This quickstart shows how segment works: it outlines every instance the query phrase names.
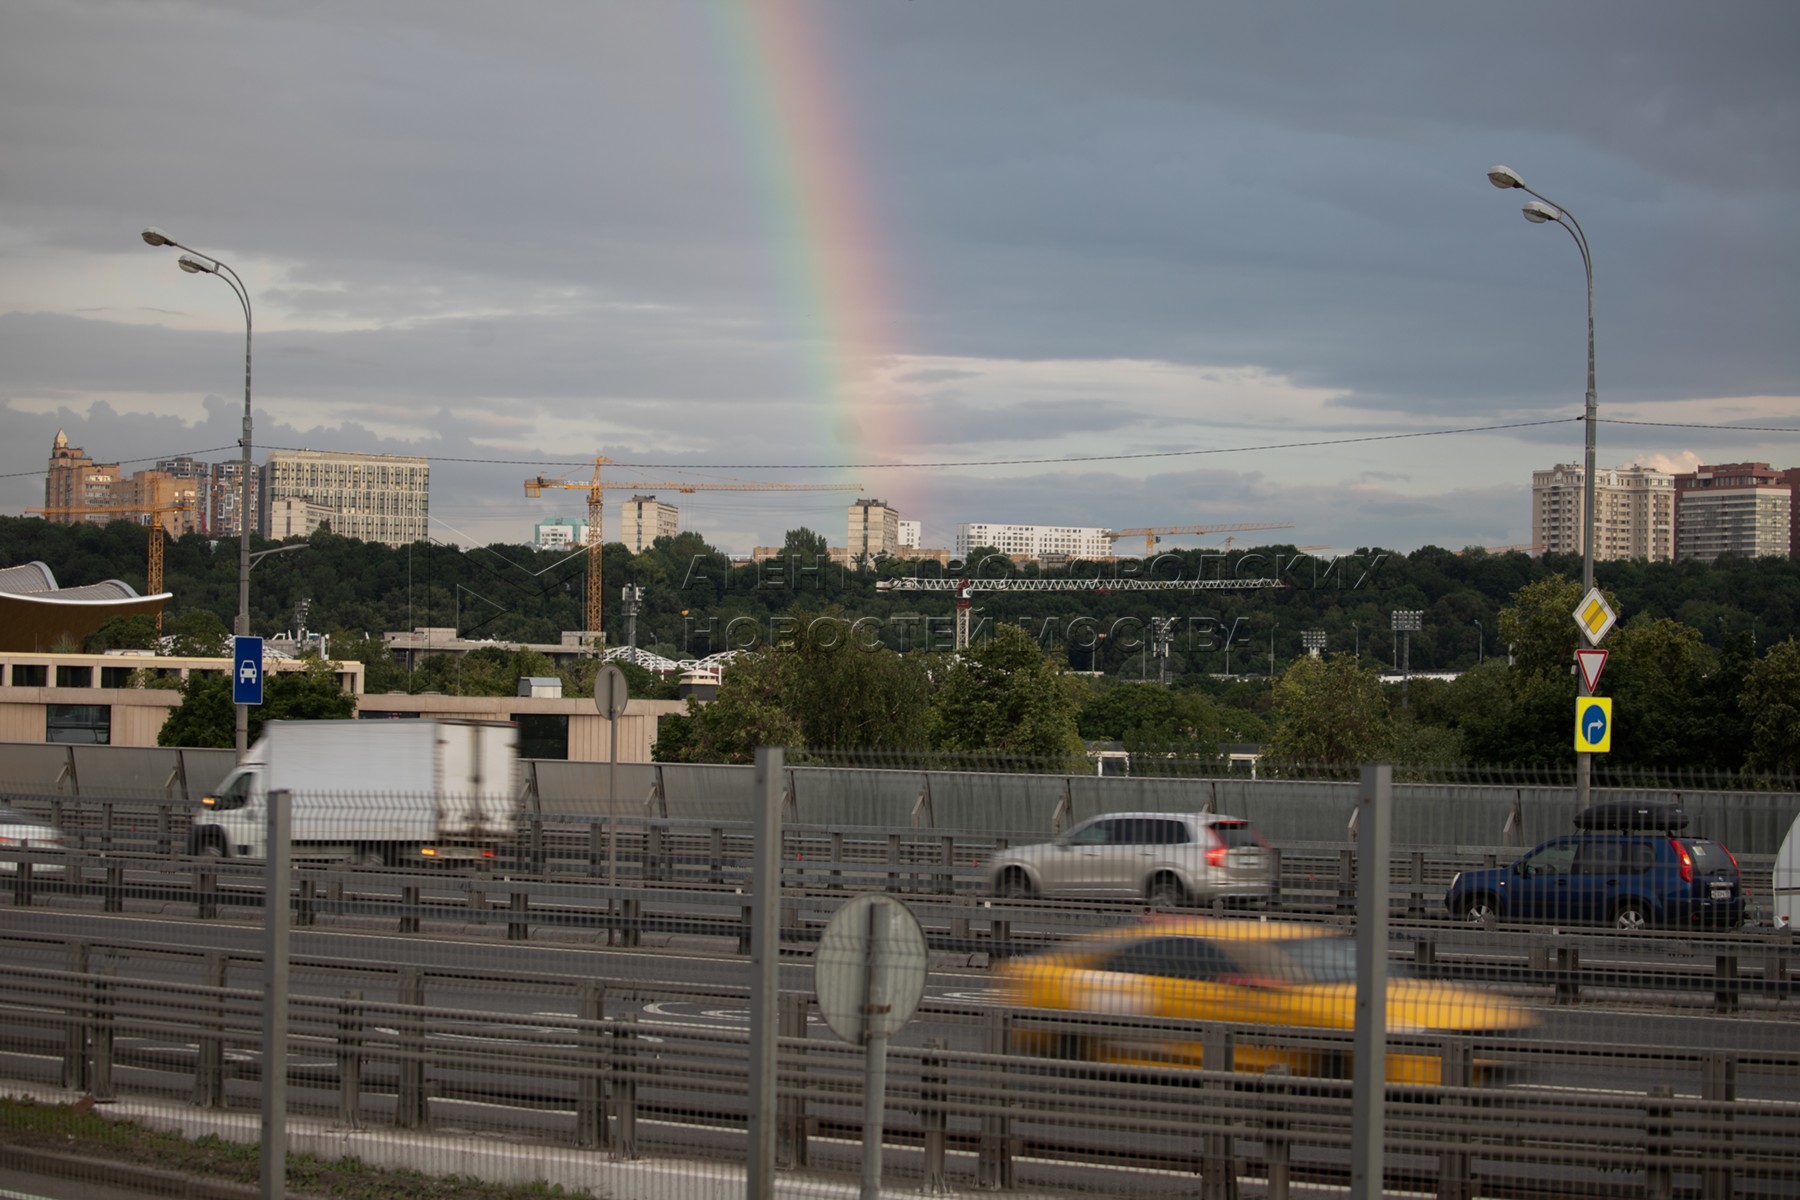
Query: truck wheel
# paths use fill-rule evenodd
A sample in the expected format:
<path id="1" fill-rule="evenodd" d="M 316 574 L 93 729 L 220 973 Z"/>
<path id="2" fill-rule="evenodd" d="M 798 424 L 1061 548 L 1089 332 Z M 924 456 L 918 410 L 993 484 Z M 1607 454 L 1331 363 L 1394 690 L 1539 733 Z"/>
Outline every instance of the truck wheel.
<path id="1" fill-rule="evenodd" d="M 195 831 L 190 835 L 188 851 L 192 856 L 220 858 L 229 857 L 223 835 L 216 830 Z"/>

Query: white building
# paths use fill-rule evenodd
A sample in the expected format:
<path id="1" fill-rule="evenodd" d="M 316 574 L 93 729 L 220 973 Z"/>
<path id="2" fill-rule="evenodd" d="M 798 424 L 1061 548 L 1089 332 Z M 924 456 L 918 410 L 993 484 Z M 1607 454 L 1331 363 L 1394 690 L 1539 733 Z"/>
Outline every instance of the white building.
<path id="1" fill-rule="evenodd" d="M 922 546 L 922 525 L 920 521 L 903 519 L 898 521 L 898 540 L 901 548 L 918 548 Z"/>
<path id="2" fill-rule="evenodd" d="M 1079 559 L 1100 560 L 1112 557 L 1112 542 L 1106 528 L 980 523 L 961 523 L 958 527 L 955 552 L 959 558 L 965 558 L 977 547 L 990 547 L 1015 557 L 1055 560 Z"/>
<path id="3" fill-rule="evenodd" d="M 533 541 L 537 548 L 544 550 L 563 550 L 585 545 L 588 525 L 584 519 L 554 517 L 538 523 L 534 526 Z"/>
<path id="4" fill-rule="evenodd" d="M 634 495 L 623 506 L 621 540 L 632 553 L 639 553 L 651 547 L 658 537 L 675 537 L 679 532 L 679 511 L 676 506 L 657 501 L 654 496 Z"/>
<path id="5" fill-rule="evenodd" d="M 1595 560 L 1632 560 L 1671 561 L 1675 551 L 1675 477 L 1649 467 L 1632 466 L 1597 470 L 1595 478 Z M 1532 541 L 1542 553 L 1582 554 L 1587 523 L 1585 517 L 1585 472 L 1582 464 L 1560 464 L 1550 469 L 1532 472 Z"/>

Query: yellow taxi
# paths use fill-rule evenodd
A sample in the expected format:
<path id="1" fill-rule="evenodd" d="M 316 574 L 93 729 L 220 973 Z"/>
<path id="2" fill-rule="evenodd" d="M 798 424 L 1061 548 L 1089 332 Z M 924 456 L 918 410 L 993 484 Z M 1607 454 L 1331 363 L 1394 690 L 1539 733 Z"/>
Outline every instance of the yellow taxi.
<path id="1" fill-rule="evenodd" d="M 1293 1075 L 1336 1078 L 1351 1076 L 1348 1045 L 1307 1042 L 1308 1031 L 1349 1031 L 1355 1029 L 1355 939 L 1339 929 L 1284 921 L 1182 917 L 1145 922 L 1086 936 L 1059 948 L 1004 963 L 995 971 L 1004 1000 L 1015 1007 L 1089 1015 L 1202 1020 L 1288 1031 L 1265 1042 L 1241 1030 L 1234 1041 L 1233 1068 L 1259 1074 L 1280 1063 Z M 1393 1035 L 1493 1035 L 1520 1032 L 1537 1024 L 1535 1014 L 1515 1001 L 1474 988 L 1406 977 L 1391 963 L 1386 999 L 1388 1030 Z M 1202 1068 L 1199 1038 L 1170 1039 L 1153 1031 L 1100 1024 L 1071 1033 L 1034 1028 L 1023 1018 L 1014 1042 L 1021 1051 L 1106 1063 Z M 1421 1047 L 1387 1054 L 1387 1081 L 1433 1087 L 1441 1082 L 1441 1057 Z M 1496 1063 L 1476 1056 L 1476 1083 L 1494 1075 Z"/>

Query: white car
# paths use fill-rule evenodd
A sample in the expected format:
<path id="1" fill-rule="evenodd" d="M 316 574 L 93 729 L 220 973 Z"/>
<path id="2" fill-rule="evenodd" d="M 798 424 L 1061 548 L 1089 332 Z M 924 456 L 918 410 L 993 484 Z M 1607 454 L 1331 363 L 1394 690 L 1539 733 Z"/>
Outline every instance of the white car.
<path id="1" fill-rule="evenodd" d="M 53 825 L 12 808 L 0 808 L 0 872 L 16 872 L 19 860 L 36 860 L 35 850 L 50 848 L 60 849 L 65 841 L 62 831 Z"/>
<path id="2" fill-rule="evenodd" d="M 1266 899 L 1272 892 L 1274 858 L 1264 837 L 1242 818 L 1211 814 L 1133 812 L 1104 814 L 1079 824 L 1049 843 L 1007 849 L 996 853 L 989 863 L 989 884 L 994 894 L 1003 897 L 1137 897 L 1163 908 L 1217 899 L 1250 901 Z"/>

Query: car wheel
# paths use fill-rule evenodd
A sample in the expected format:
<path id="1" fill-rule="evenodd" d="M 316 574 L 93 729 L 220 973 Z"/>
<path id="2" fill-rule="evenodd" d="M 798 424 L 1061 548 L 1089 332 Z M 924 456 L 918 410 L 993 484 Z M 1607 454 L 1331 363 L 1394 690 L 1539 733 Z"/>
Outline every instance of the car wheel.
<path id="1" fill-rule="evenodd" d="M 1033 894 L 1033 888 L 1029 878 L 1024 871 L 1016 868 L 1005 871 L 999 878 L 995 886 L 995 895 L 1005 899 L 1029 899 Z"/>
<path id="2" fill-rule="evenodd" d="M 365 845 L 356 847 L 351 854 L 351 862 L 353 866 L 363 869 L 384 869 L 389 865 L 386 856 L 380 847 Z"/>
<path id="3" fill-rule="evenodd" d="M 1147 898 L 1151 906 L 1158 909 L 1168 909 L 1180 907 L 1186 903 L 1188 898 L 1186 889 L 1178 877 L 1171 874 L 1165 874 L 1154 877 L 1147 890 Z"/>
<path id="4" fill-rule="evenodd" d="M 1486 925 L 1498 920 L 1497 902 L 1493 896 L 1485 894 L 1478 894 L 1468 899 L 1463 905 L 1462 912 L 1463 918 L 1472 924 Z"/>
<path id="5" fill-rule="evenodd" d="M 1616 928 L 1623 931 L 1640 931 L 1648 928 L 1651 924 L 1648 911 L 1641 903 L 1634 901 L 1626 901 L 1618 905 L 1614 912 L 1613 923 Z"/>

